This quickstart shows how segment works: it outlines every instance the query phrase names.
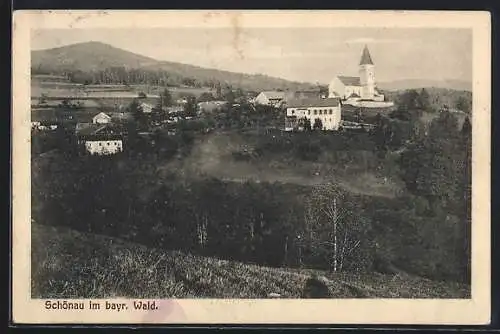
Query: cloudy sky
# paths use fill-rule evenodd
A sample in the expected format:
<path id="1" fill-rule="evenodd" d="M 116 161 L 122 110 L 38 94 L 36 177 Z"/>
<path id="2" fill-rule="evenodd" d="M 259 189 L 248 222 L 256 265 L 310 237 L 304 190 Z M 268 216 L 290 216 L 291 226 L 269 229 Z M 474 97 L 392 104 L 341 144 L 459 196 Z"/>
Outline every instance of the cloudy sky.
<path id="1" fill-rule="evenodd" d="M 235 30 L 230 28 L 211 28 L 207 29 L 189 28 L 163 28 L 159 29 L 65 29 L 33 31 L 31 37 L 31 50 L 52 48 L 75 43 L 91 41 L 100 41 L 130 51 L 160 60 L 179 62 L 206 67 L 249 73 L 260 73 L 300 81 L 328 83 L 336 74 L 357 75 L 357 69 L 363 46 L 368 44 L 376 69 L 376 81 L 383 82 L 404 79 L 459 80 L 472 81 L 472 31 L 463 29 L 428 29 L 416 28 L 412 29 L 362 28 L 303 28 L 299 29 L 279 28 L 248 28 Z"/>

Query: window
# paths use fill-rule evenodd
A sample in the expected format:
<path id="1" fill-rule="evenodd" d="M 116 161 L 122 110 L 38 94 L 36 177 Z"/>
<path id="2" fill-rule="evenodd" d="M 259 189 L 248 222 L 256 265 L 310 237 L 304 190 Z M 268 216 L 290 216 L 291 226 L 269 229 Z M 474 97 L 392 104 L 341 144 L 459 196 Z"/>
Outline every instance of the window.
<path id="1" fill-rule="evenodd" d="M 109 144 L 111 143 L 107 142 L 107 146 L 111 145 Z"/>
<path id="2" fill-rule="evenodd" d="M 322 115 L 323 110 L 320 109 L 319 111 L 319 115 Z"/>
<path id="3" fill-rule="evenodd" d="M 295 114 L 295 110 L 292 110 L 291 113 L 294 114 Z"/>
<path id="4" fill-rule="evenodd" d="M 311 113 L 309 109 L 308 111 L 308 115 L 312 114 Z"/>
<path id="5" fill-rule="evenodd" d="M 331 115 L 333 114 L 333 110 L 331 108 L 329 111 L 330 116 Z"/>
<path id="6" fill-rule="evenodd" d="M 314 110 L 314 115 L 317 115 L 317 110 Z"/>
<path id="7" fill-rule="evenodd" d="M 102 146 L 102 143 L 99 143 L 99 146 Z"/>

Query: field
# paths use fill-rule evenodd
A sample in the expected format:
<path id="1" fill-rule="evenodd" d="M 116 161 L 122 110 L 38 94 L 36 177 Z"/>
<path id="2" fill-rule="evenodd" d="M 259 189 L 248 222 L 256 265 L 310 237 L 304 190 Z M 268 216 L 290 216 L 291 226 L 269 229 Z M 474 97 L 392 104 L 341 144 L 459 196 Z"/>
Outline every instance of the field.
<path id="1" fill-rule="evenodd" d="M 283 298 L 301 298 L 306 280 L 313 275 L 321 277 L 329 289 L 332 298 L 465 298 L 469 295 L 466 287 L 456 283 L 442 283 L 406 275 L 385 275 L 379 274 L 359 275 L 346 273 L 333 275 L 327 272 L 319 271 L 265 267 L 192 255 L 176 251 L 161 251 L 140 245 L 98 235 L 81 233 L 61 227 L 50 227 L 32 223 L 32 272 L 38 279 L 32 283 L 32 298 L 100 298 L 104 297 L 179 298 L 265 298 L 272 293 L 277 293 Z"/>
<path id="2" fill-rule="evenodd" d="M 353 193 L 389 197 L 395 197 L 402 189 L 401 181 L 389 171 L 376 172 L 361 169 L 354 172 L 340 167 L 337 161 L 324 161 L 312 162 L 289 159 L 279 155 L 264 159 L 247 160 L 243 161 L 234 159 L 233 153 L 243 149 L 250 151 L 254 148 L 256 140 L 255 135 L 245 135 L 240 133 L 226 131 L 228 132 L 216 132 L 197 140 L 191 153 L 187 158 L 180 160 L 175 160 L 159 168 L 169 172 L 174 171 L 190 177 L 213 177 L 224 180 L 242 182 L 249 180 L 259 182 L 274 182 L 289 183 L 308 186 L 329 182 L 338 184 L 348 191 Z M 368 160 L 372 158 L 370 152 L 359 151 L 359 155 Z M 324 160 L 328 159 L 328 151 L 324 155 Z"/>
<path id="3" fill-rule="evenodd" d="M 95 85 L 84 85 L 65 81 L 58 77 L 50 77 L 50 79 L 45 76 L 33 76 L 31 86 L 31 98 L 37 98 L 44 94 L 49 99 L 75 98 L 90 99 L 113 98 L 125 98 L 129 99 L 136 98 L 139 92 L 144 92 L 150 97 L 158 97 L 165 88 L 165 87 L 147 85 L 107 85 L 103 84 Z M 184 94 L 191 94 L 197 96 L 205 92 L 209 92 L 212 90 L 208 88 L 180 87 L 168 87 L 171 94 L 176 98 Z"/>

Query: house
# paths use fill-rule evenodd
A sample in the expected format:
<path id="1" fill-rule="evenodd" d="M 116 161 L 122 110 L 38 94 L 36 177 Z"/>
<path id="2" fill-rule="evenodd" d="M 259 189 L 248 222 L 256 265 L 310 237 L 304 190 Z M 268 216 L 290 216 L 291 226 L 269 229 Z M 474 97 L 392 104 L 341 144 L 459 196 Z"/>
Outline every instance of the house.
<path id="1" fill-rule="evenodd" d="M 182 113 L 184 111 L 184 107 L 183 106 L 175 105 L 177 106 L 173 106 L 165 107 L 164 110 L 169 114 L 175 114 Z"/>
<path id="2" fill-rule="evenodd" d="M 118 153 L 123 151 L 123 133 L 110 124 L 88 123 L 76 123 L 75 134 L 77 137 L 77 143 L 82 146 L 88 154 L 95 155 L 109 155 Z"/>
<path id="3" fill-rule="evenodd" d="M 151 113 L 154 108 L 154 106 L 152 104 L 144 102 L 141 102 L 140 105 L 141 108 L 143 113 Z"/>
<path id="4" fill-rule="evenodd" d="M 279 107 L 285 102 L 286 98 L 287 97 L 285 92 L 281 91 L 263 91 L 256 96 L 254 100 L 254 104 L 266 105 L 270 106 Z"/>
<path id="5" fill-rule="evenodd" d="M 316 119 L 321 120 L 323 130 L 338 130 L 341 123 L 341 102 L 339 98 L 307 98 L 305 99 L 293 99 L 288 101 L 287 105 L 285 121 L 285 131 L 291 131 L 301 127 L 301 120 L 308 119 L 313 127 Z"/>
<path id="6" fill-rule="evenodd" d="M 369 101 L 384 102 L 384 95 L 379 92 L 376 87 L 375 74 L 375 66 L 373 62 L 369 51 L 366 45 L 364 47 L 359 65 L 359 76 L 349 76 L 337 75 L 330 83 L 328 97 L 333 98 L 338 97 L 345 101 L 351 101 L 355 102 L 360 101 Z"/>
<path id="7" fill-rule="evenodd" d="M 221 101 L 211 101 L 199 102 L 197 105 L 197 109 L 199 113 L 206 112 L 210 112 L 219 111 L 225 106 L 229 103 L 229 102 L 220 100 Z"/>
<path id="8" fill-rule="evenodd" d="M 92 123 L 97 124 L 106 124 L 111 122 L 111 117 L 104 113 L 105 112 L 100 112 L 99 114 L 95 115 L 92 119 Z"/>
<path id="9" fill-rule="evenodd" d="M 188 102 L 187 98 L 180 98 L 176 100 L 176 104 L 179 105 L 184 105 L 188 103 Z"/>
<path id="10" fill-rule="evenodd" d="M 32 108 L 31 115 L 31 128 L 38 130 L 56 130 L 60 122 L 57 112 L 53 109 L 43 109 L 33 110 Z"/>

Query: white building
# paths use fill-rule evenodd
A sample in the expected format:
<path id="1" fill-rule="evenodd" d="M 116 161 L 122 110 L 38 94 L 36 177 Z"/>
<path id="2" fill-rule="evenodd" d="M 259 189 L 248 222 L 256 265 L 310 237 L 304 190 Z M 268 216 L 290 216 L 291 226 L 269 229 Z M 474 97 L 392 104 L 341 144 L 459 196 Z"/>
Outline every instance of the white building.
<path id="1" fill-rule="evenodd" d="M 106 114 L 103 111 L 92 118 L 92 122 L 95 124 L 106 124 L 111 122 L 111 117 Z"/>
<path id="2" fill-rule="evenodd" d="M 310 98 L 306 99 L 298 99 L 290 100 L 287 104 L 285 127 L 285 131 L 291 131 L 300 127 L 300 121 L 306 119 L 310 121 L 312 128 L 317 118 L 321 121 L 323 130 L 338 130 L 341 123 L 341 104 L 339 98 L 328 98 L 324 99 L 318 98 Z"/>
<path id="3" fill-rule="evenodd" d="M 109 155 L 118 153 L 123 151 L 123 142 L 121 133 L 113 129 L 113 127 L 109 124 L 85 123 L 78 123 L 76 127 L 77 144 L 84 146 L 86 152 L 92 155 Z"/>
<path id="4" fill-rule="evenodd" d="M 369 51 L 366 45 L 364 47 L 359 65 L 359 76 L 336 76 L 329 84 L 329 98 L 338 97 L 345 101 L 350 101 L 354 102 L 361 101 L 369 101 L 384 102 L 384 95 L 379 92 L 376 87 L 375 72 L 375 66 L 373 62 Z"/>
<path id="5" fill-rule="evenodd" d="M 285 102 L 286 98 L 286 93 L 281 91 L 263 91 L 256 96 L 254 100 L 255 105 L 256 104 L 265 105 L 276 107 L 280 106 Z"/>
<path id="6" fill-rule="evenodd" d="M 109 155 L 117 153 L 123 151 L 122 143 L 122 139 L 110 140 L 100 140 L 86 140 L 85 145 L 86 151 L 93 155 Z"/>
<path id="7" fill-rule="evenodd" d="M 142 102 L 141 101 L 140 106 L 141 108 L 143 113 L 151 113 L 154 107 L 154 106 L 148 103 Z"/>

